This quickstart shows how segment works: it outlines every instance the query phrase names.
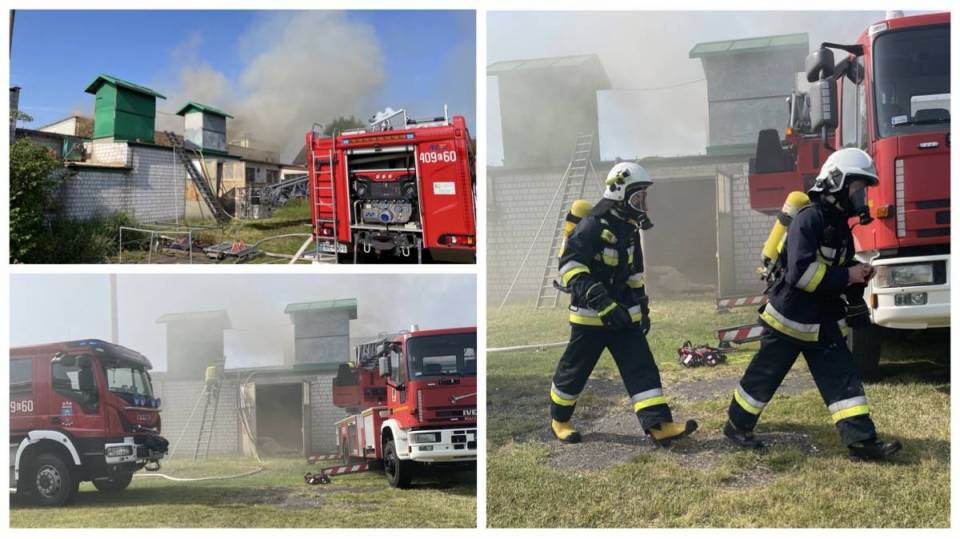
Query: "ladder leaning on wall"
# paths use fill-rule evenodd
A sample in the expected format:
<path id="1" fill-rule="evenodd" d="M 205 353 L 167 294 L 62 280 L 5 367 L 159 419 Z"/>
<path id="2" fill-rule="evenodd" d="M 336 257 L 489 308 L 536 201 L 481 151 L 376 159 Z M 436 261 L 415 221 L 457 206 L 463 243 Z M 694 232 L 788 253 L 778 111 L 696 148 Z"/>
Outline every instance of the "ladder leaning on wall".
<path id="1" fill-rule="evenodd" d="M 541 275 L 536 304 L 537 309 L 548 306 L 555 307 L 559 301 L 559 291 L 554 288 L 552 283 L 557 270 L 559 251 L 562 242 L 564 221 L 572 203 L 583 196 L 587 178 L 596 175 L 593 160 L 595 137 L 594 133 L 578 134 L 569 164 L 561 177 L 554 195 L 545 212 L 538 229 L 526 252 L 516 273 L 498 308 L 502 308 L 508 300 L 518 281 L 550 218 L 554 217 L 554 230 Z"/>

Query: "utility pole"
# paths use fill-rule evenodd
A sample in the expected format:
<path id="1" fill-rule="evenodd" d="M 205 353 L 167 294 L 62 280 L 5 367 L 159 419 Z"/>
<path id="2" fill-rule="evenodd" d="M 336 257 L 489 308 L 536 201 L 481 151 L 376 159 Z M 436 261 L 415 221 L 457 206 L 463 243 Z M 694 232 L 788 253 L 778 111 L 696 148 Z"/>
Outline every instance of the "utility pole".
<path id="1" fill-rule="evenodd" d="M 111 342 L 114 344 L 119 344 L 118 312 L 117 291 L 117 274 L 115 273 L 110 274 L 110 290 Z"/>

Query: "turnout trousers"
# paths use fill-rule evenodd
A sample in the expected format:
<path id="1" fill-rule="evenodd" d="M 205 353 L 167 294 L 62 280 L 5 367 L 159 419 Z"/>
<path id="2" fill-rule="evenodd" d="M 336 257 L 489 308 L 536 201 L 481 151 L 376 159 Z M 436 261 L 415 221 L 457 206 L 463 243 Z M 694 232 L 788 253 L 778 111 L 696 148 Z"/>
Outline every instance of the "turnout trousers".
<path id="1" fill-rule="evenodd" d="M 632 406 L 645 432 L 663 423 L 672 421 L 671 411 L 663 395 L 659 373 L 645 336 L 638 326 L 617 330 L 600 327 L 571 324 L 571 338 L 557 366 L 550 394 L 551 400 L 551 418 L 565 423 L 571 419 L 578 399 L 588 379 L 604 349 L 610 350 L 632 402 Z"/>
<path id="2" fill-rule="evenodd" d="M 864 390 L 857 371 L 852 354 L 841 337 L 828 344 L 818 343 L 802 344 L 766 327 L 761 343 L 761 348 L 752 359 L 734 392 L 728 411 L 730 421 L 741 430 L 753 430 L 763 409 L 771 399 L 800 354 L 803 354 L 819 391 L 830 413 L 844 445 L 876 438 L 875 427 L 870 417 Z"/>

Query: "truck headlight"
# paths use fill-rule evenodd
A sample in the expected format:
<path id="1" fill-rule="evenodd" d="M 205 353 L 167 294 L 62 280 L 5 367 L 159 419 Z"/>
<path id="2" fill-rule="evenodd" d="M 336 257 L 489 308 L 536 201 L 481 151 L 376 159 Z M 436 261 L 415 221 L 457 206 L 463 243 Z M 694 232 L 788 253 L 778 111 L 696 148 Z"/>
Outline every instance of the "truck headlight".
<path id="1" fill-rule="evenodd" d="M 894 265 L 884 266 L 878 266 L 876 278 L 878 287 L 882 288 L 925 285 L 934 283 L 934 271 L 933 264 L 927 263 L 921 264 Z"/>
<path id="2" fill-rule="evenodd" d="M 412 436 L 413 443 L 417 444 L 430 443 L 436 443 L 440 441 L 440 433 L 434 432 L 429 433 L 414 433 Z"/>
<path id="3" fill-rule="evenodd" d="M 106 456 L 114 458 L 117 457 L 124 457 L 133 455 L 133 447 L 128 445 L 121 446 L 114 446 L 106 448 Z"/>

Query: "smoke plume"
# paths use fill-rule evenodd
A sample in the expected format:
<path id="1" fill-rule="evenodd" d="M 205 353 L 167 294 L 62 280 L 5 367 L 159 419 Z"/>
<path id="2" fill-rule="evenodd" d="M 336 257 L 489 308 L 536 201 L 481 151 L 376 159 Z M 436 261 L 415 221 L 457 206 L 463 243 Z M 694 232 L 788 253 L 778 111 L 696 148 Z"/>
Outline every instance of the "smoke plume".
<path id="1" fill-rule="evenodd" d="M 280 150 L 283 161 L 290 161 L 302 145 L 304 136 L 314 123 L 323 123 L 339 116 L 367 117 L 370 97 L 381 87 L 385 79 L 384 61 L 374 29 L 368 25 L 349 20 L 343 13 L 326 11 L 272 13 L 265 16 L 237 40 L 237 54 L 243 59 L 243 67 L 235 78 L 200 60 L 196 52 L 203 44 L 202 38 L 194 35 L 175 49 L 172 55 L 174 62 L 180 65 L 167 107 L 178 108 L 187 101 L 195 101 L 221 108 L 235 117 L 228 124 L 228 140 L 232 141 L 247 136 L 253 139 L 251 146 Z"/>

